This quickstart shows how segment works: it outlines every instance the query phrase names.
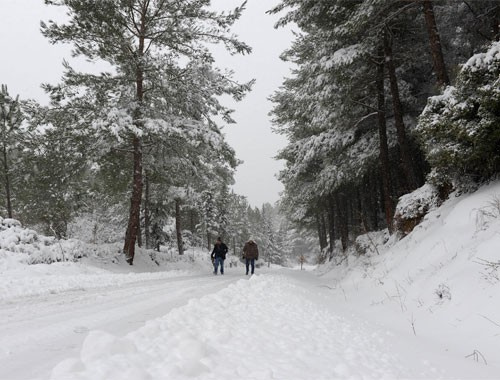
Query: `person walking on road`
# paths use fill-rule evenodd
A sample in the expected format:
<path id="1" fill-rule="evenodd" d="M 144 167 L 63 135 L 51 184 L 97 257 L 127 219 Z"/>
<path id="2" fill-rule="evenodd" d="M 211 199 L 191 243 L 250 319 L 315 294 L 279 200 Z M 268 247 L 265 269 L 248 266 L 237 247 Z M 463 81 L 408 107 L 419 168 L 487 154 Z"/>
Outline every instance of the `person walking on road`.
<path id="1" fill-rule="evenodd" d="M 222 276 L 224 273 L 224 261 L 226 257 L 226 253 L 228 252 L 228 248 L 226 244 L 223 243 L 221 237 L 218 237 L 211 255 L 214 265 L 214 274 L 217 276 L 219 264 L 220 266 L 220 272 Z"/>
<path id="2" fill-rule="evenodd" d="M 255 260 L 258 260 L 259 254 L 258 247 L 256 243 L 251 239 L 245 243 L 243 250 L 243 257 L 245 258 L 246 262 L 246 275 L 250 274 L 249 273 L 250 265 L 251 267 L 251 272 L 252 276 L 254 274 L 255 266 Z"/>

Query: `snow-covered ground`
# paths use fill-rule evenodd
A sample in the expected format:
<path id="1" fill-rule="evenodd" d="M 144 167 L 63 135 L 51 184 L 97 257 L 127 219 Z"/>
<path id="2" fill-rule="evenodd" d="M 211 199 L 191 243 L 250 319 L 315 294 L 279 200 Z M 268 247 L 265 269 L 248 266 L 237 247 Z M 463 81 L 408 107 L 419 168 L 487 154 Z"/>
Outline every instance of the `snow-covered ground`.
<path id="1" fill-rule="evenodd" d="M 45 265 L 12 264 L 12 256 L 4 248 L 0 280 L 0 379 L 90 379 L 94 380 L 193 379 L 334 379 L 411 378 L 500 379 L 500 284 L 498 268 L 483 264 L 498 262 L 500 245 L 500 183 L 494 183 L 471 195 L 453 197 L 441 207 L 429 213 L 416 230 L 399 242 L 392 239 L 376 247 L 372 244 L 385 240 L 382 233 L 371 233 L 365 254 L 338 265 L 330 263 L 315 271 L 272 268 L 260 268 L 254 277 L 245 276 L 243 267 L 227 268 L 225 276 L 213 276 L 205 253 L 193 254 L 193 260 L 162 265 L 164 271 L 154 272 L 139 258 L 135 273 L 123 273 L 127 268 L 119 262 L 97 263 L 89 257 L 86 263 L 60 263 Z"/>
<path id="2" fill-rule="evenodd" d="M 16 379 L 49 378 L 52 368 L 60 361 L 72 356 L 78 356 L 86 336 L 91 331 L 97 329 L 121 336 L 140 327 L 148 320 L 167 314 L 173 309 L 187 303 L 189 299 L 219 291 L 235 279 L 228 277 L 214 283 L 210 277 L 190 274 L 186 276 L 146 280 L 142 279 L 134 283 L 130 282 L 119 286 L 111 286 L 85 288 L 40 296 L 23 297 L 0 302 L 0 379 L 5 380 Z"/>

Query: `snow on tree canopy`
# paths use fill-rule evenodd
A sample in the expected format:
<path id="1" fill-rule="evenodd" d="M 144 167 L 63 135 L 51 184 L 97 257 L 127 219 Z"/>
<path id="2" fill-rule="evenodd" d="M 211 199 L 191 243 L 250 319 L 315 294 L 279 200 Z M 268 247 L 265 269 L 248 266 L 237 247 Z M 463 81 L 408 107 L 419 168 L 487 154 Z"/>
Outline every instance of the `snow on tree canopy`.
<path id="1" fill-rule="evenodd" d="M 489 178 L 500 171 L 500 158 L 497 147 L 500 142 L 500 135 L 498 127 L 500 120 L 498 109 L 500 105 L 500 43 L 494 42 L 486 53 L 479 53 L 470 58 L 462 68 L 457 78 L 455 85 L 447 87 L 442 95 L 431 97 L 421 115 L 416 129 L 426 153 L 427 159 L 433 168 L 431 179 L 436 185 L 442 185 L 446 183 L 458 186 L 466 185 L 470 182 L 479 182 Z"/>
<path id="2" fill-rule="evenodd" d="M 490 70 L 496 66 L 497 68 L 500 63 L 500 42 L 494 42 L 486 53 L 478 53 L 471 57 L 463 67 L 462 70 L 469 70 L 473 71 L 482 70 Z"/>
<path id="3" fill-rule="evenodd" d="M 350 64 L 356 59 L 358 55 L 362 53 L 362 46 L 359 44 L 355 44 L 338 50 L 333 54 L 334 55 L 325 61 L 324 65 L 326 69 L 330 69 L 337 65 L 341 65 Z"/>

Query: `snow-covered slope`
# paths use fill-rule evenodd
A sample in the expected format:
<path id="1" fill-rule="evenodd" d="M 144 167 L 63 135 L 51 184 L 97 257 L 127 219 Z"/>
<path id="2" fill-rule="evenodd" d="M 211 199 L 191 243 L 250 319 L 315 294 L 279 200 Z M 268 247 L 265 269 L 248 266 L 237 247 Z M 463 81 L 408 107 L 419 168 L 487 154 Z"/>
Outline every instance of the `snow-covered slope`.
<path id="1" fill-rule="evenodd" d="M 391 239 L 384 245 L 372 246 L 366 254 L 358 257 L 350 256 L 348 263 L 337 266 L 332 263 L 320 269 L 322 280 L 332 289 L 331 293 L 341 309 L 352 311 L 384 325 L 393 327 L 403 336 L 414 335 L 415 342 L 424 341 L 431 342 L 441 351 L 466 360 L 477 361 L 479 365 L 497 368 L 496 377 L 500 379 L 500 268 L 500 183 L 496 182 L 484 187 L 472 194 L 453 196 L 439 208 L 431 211 L 410 235 L 397 242 Z M 370 239 L 364 241 L 380 241 L 380 234 L 373 233 Z"/>

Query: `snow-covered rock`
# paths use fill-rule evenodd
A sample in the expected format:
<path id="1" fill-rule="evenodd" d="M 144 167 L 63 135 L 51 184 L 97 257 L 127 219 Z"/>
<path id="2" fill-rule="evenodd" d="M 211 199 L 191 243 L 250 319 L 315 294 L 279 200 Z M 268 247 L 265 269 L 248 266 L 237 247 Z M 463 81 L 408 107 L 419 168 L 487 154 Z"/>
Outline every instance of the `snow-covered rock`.
<path id="1" fill-rule="evenodd" d="M 439 192 L 432 184 L 424 184 L 423 186 L 408 194 L 406 194 L 400 197 L 395 211 L 394 220 L 395 230 L 399 232 L 403 237 L 409 234 L 421 221 L 429 211 L 439 206 L 440 202 Z"/>

